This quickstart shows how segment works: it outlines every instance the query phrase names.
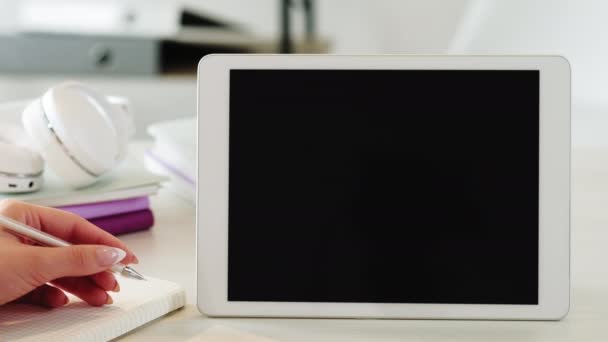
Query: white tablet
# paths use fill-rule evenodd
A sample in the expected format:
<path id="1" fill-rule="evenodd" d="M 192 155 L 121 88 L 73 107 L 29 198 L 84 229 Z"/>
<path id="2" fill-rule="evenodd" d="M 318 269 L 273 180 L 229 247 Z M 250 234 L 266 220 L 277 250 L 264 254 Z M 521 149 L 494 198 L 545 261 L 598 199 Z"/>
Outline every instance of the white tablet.
<path id="1" fill-rule="evenodd" d="M 197 301 L 201 312 L 213 316 L 336 317 L 516 319 L 561 319 L 569 310 L 569 272 L 570 68 L 565 58 L 549 56 L 416 56 L 210 55 L 200 61 L 198 73 L 198 128 Z"/>

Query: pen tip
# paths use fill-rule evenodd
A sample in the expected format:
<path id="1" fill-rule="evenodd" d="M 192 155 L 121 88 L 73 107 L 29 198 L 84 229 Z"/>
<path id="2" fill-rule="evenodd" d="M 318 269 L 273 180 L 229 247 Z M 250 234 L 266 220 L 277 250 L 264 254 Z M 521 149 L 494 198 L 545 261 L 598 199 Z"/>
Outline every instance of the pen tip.
<path id="1" fill-rule="evenodd" d="M 136 271 L 132 268 L 128 266 L 125 266 L 123 272 L 127 275 L 133 278 L 141 280 L 146 280 L 140 273 Z"/>

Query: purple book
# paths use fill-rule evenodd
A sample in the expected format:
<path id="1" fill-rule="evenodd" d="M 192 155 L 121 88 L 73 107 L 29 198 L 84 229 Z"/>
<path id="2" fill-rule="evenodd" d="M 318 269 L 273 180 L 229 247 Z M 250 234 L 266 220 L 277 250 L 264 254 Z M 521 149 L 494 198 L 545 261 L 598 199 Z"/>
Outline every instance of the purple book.
<path id="1" fill-rule="evenodd" d="M 148 229 L 152 227 L 154 223 L 154 217 L 152 211 L 147 209 L 133 212 L 91 219 L 90 222 L 110 233 L 114 235 L 118 235 Z"/>
<path id="2" fill-rule="evenodd" d="M 142 197 L 138 197 L 120 200 L 92 203 L 77 205 L 64 206 L 56 207 L 59 209 L 71 212 L 80 216 L 86 219 L 92 219 L 115 215 L 149 209 L 149 199 L 146 195 Z"/>

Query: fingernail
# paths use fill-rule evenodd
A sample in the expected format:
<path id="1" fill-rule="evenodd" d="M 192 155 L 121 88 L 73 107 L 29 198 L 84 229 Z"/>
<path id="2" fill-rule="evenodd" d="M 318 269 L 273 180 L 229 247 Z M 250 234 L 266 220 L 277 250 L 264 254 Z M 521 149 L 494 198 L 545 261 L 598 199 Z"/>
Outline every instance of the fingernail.
<path id="1" fill-rule="evenodd" d="M 64 305 L 63 303 L 64 306 L 68 304 L 69 302 L 69 300 L 67 296 L 64 298 Z"/>
<path id="2" fill-rule="evenodd" d="M 113 290 L 111 291 L 115 292 L 119 292 L 120 290 L 120 286 L 118 282 L 116 282 L 116 284 Z"/>
<path id="3" fill-rule="evenodd" d="M 111 247 L 100 247 L 96 249 L 97 259 L 100 266 L 111 266 L 120 262 L 126 256 L 126 252 L 120 249 Z"/>
<path id="4" fill-rule="evenodd" d="M 107 296 L 106 305 L 110 305 L 114 303 L 112 297 L 109 295 Z"/>

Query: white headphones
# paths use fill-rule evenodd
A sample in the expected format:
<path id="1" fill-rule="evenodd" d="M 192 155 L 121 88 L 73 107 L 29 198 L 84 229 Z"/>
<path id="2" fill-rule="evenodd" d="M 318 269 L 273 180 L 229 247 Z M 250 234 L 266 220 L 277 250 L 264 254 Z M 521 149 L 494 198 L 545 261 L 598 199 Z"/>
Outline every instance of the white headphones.
<path id="1" fill-rule="evenodd" d="M 4 159 L 0 163 L 0 192 L 26 192 L 38 190 L 42 185 L 42 176 L 44 163 L 70 187 L 79 188 L 90 185 L 125 158 L 129 139 L 135 131 L 128 100 L 117 97 L 104 97 L 82 84 L 75 82 L 65 82 L 50 89 L 41 97 L 29 103 L 22 114 L 22 121 L 27 137 L 29 146 L 20 146 L 14 133 L 17 129 L 8 127 L 0 128 L 0 156 Z"/>

